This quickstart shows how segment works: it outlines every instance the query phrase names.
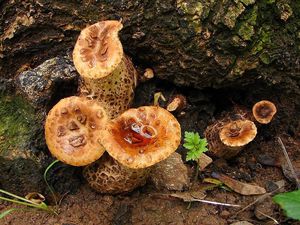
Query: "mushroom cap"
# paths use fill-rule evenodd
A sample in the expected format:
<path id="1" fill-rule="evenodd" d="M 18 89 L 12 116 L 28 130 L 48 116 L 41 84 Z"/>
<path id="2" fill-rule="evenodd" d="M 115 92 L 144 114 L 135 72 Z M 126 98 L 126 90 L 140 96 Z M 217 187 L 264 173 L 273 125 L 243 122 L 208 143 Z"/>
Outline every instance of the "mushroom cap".
<path id="1" fill-rule="evenodd" d="M 122 59 L 123 55 L 123 48 L 121 43 L 118 37 L 118 33 L 123 27 L 120 21 L 110 20 L 102 21 L 89 26 L 82 30 L 75 45 L 73 52 L 73 58 L 74 64 L 77 70 L 81 76 L 87 78 L 96 79 L 104 77 L 110 74 L 120 63 Z"/>
<path id="2" fill-rule="evenodd" d="M 272 119 L 275 114 L 276 114 L 277 110 L 275 105 L 271 102 L 266 100 L 263 100 L 258 102 L 253 106 L 252 111 L 254 116 L 257 121 L 262 124 L 268 124 Z"/>
<path id="3" fill-rule="evenodd" d="M 60 100 L 50 111 L 47 116 L 45 126 L 45 136 L 47 145 L 50 151 L 56 158 L 65 163 L 75 166 L 85 166 L 99 159 L 105 150 L 100 143 L 99 136 L 100 131 L 104 128 L 108 120 L 108 117 L 100 104 L 94 100 L 89 100 L 84 97 L 77 97 L 73 96 Z"/>
<path id="4" fill-rule="evenodd" d="M 234 147 L 240 147 L 245 145 L 252 141 L 255 137 L 257 133 L 257 129 L 255 125 L 252 121 L 248 120 L 235 120 L 237 121 L 232 121 L 223 126 L 219 133 L 220 140 L 227 146 Z"/>
<path id="5" fill-rule="evenodd" d="M 118 161 L 125 166 L 135 169 L 148 167 L 167 158 L 169 156 L 178 148 L 181 138 L 181 130 L 180 125 L 175 117 L 165 109 L 155 106 L 145 106 L 135 109 L 130 109 L 125 112 L 115 119 L 108 123 L 106 129 L 101 132 L 101 142 L 109 154 Z"/>

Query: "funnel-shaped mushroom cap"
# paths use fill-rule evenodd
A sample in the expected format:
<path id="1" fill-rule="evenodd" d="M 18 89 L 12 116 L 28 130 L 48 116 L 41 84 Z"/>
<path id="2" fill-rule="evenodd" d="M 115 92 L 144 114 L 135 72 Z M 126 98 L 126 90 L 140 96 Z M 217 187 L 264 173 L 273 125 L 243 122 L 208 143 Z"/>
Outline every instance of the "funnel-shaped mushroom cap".
<path id="1" fill-rule="evenodd" d="M 271 102 L 266 100 L 263 100 L 258 102 L 253 106 L 252 111 L 254 116 L 257 121 L 262 124 L 268 124 L 272 119 L 275 114 L 276 114 L 277 110 L 275 105 Z"/>
<path id="2" fill-rule="evenodd" d="M 65 163 L 75 166 L 83 166 L 91 163 L 101 157 L 105 150 L 100 143 L 99 136 L 100 130 L 104 128 L 108 120 L 108 118 L 104 110 L 98 102 L 94 100 L 89 100 L 83 97 L 74 97 L 76 96 L 63 99 L 56 104 L 50 111 L 46 119 L 45 130 L 46 143 L 50 151 L 56 158 Z"/>
<path id="3" fill-rule="evenodd" d="M 129 109 L 114 120 L 108 123 L 107 128 L 102 132 L 101 139 L 102 144 L 110 155 L 122 164 L 133 169 L 148 167 L 158 162 L 163 160 L 176 150 L 180 143 L 181 137 L 181 130 L 180 125 L 174 116 L 166 110 L 162 108 L 154 106 L 145 106 L 135 109 Z"/>
<path id="4" fill-rule="evenodd" d="M 118 66 L 122 59 L 123 55 L 123 50 L 122 45 L 118 37 L 118 33 L 122 28 L 121 22 L 112 20 L 108 20 L 106 21 L 102 21 L 92 25 L 82 30 L 79 36 L 74 49 L 73 54 L 73 58 L 74 64 L 77 70 L 82 77 L 93 78 L 95 79 L 107 76 Z"/>
<path id="5" fill-rule="evenodd" d="M 235 121 L 229 122 L 229 123 L 223 126 L 219 133 L 220 140 L 227 146 L 234 147 L 240 147 L 245 145 L 252 141 L 255 137 L 257 133 L 257 129 L 255 125 L 252 121 L 246 120 L 237 120 Z"/>

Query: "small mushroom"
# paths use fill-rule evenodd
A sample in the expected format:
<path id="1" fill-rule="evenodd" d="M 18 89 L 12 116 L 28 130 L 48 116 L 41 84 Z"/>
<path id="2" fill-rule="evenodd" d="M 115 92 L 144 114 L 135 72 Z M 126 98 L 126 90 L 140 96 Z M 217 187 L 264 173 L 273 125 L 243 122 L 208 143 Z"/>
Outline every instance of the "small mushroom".
<path id="1" fill-rule="evenodd" d="M 101 141 L 106 150 L 112 157 L 125 166 L 135 169 L 148 167 L 165 159 L 173 153 L 179 146 L 181 138 L 181 132 L 180 125 L 174 116 L 166 110 L 160 107 L 154 106 L 146 106 L 135 109 L 129 109 L 118 117 L 107 124 L 107 128 L 101 132 Z"/>
<path id="2" fill-rule="evenodd" d="M 276 107 L 272 102 L 265 100 L 263 100 L 258 102 L 253 106 L 252 110 L 254 118 L 260 123 L 262 124 L 266 124 L 270 123 L 277 111 Z"/>
<path id="3" fill-rule="evenodd" d="M 117 34 L 123 27 L 120 21 L 108 20 L 96 23 L 82 30 L 75 45 L 73 53 L 73 58 L 74 64 L 81 77 L 80 91 L 81 95 L 94 99 L 97 99 L 102 104 L 110 118 L 114 118 L 125 110 L 129 108 L 134 95 L 134 90 L 137 80 L 137 73 L 130 59 L 124 54 L 122 45 Z"/>
<path id="4" fill-rule="evenodd" d="M 176 95 L 172 97 L 170 102 L 169 102 L 167 106 L 167 110 L 170 112 L 180 112 L 184 109 L 186 108 L 187 102 L 185 96 L 181 95 Z"/>
<path id="5" fill-rule="evenodd" d="M 105 150 L 97 140 L 100 134 L 100 132 L 104 127 L 108 120 L 108 118 L 102 106 L 96 100 L 89 100 L 84 97 L 77 97 L 73 96 L 60 100 L 50 111 L 47 116 L 45 126 L 45 136 L 47 145 L 50 151 L 56 158 L 65 163 L 75 166 L 83 166 L 91 163 L 101 157 Z M 98 117 L 100 113 L 102 117 Z"/>
<path id="6" fill-rule="evenodd" d="M 226 158 L 227 159 L 232 157 L 238 154 L 242 149 L 246 145 L 254 139 L 257 133 L 257 129 L 255 125 L 252 121 L 248 120 L 236 120 L 234 121 L 225 122 L 225 123 L 218 121 L 214 124 L 208 127 L 205 132 L 205 136 L 207 139 L 209 146 L 209 150 L 215 154 L 218 157 Z"/>

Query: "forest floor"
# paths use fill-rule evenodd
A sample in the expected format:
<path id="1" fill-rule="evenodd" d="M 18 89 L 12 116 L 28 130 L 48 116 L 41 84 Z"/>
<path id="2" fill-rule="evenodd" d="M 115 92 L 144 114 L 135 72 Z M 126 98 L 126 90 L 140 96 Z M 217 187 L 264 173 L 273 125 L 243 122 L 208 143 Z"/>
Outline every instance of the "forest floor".
<path id="1" fill-rule="evenodd" d="M 83 180 L 80 175 L 73 190 L 59 190 L 66 194 L 62 200 L 60 205 L 55 207 L 59 215 L 53 215 L 46 212 L 36 210 L 16 211 L 6 216 L 0 223 L 6 225 L 86 225 L 177 225 L 222 225 L 229 224 L 239 221 L 247 221 L 253 224 L 275 224 L 274 219 L 281 224 L 300 224 L 300 222 L 289 220 L 285 217 L 279 207 L 273 203 L 270 197 L 264 198 L 264 200 L 256 203 L 244 210 L 239 212 L 242 208 L 247 206 L 259 198 L 259 196 L 246 196 L 218 187 L 205 191 L 206 200 L 240 205 L 240 208 L 220 206 L 198 202 L 185 202 L 181 199 L 170 197 L 171 191 L 159 191 L 150 183 L 128 194 L 120 195 L 106 195 L 95 193 Z M 295 190 L 295 184 L 284 176 L 280 164 L 284 156 L 282 151 L 278 144 L 276 137 L 280 136 L 293 163 L 299 160 L 300 140 L 299 107 L 300 103 L 291 95 L 277 96 L 277 90 L 267 89 L 263 86 L 249 87 L 244 90 L 223 90 L 215 91 L 209 90 L 199 91 L 192 89 L 180 89 L 161 81 L 146 82 L 138 88 L 134 105 L 150 105 L 153 101 L 153 96 L 155 92 L 161 91 L 168 100 L 171 95 L 179 93 L 183 94 L 187 97 L 188 105 L 184 115 L 176 115 L 182 127 L 182 131 L 197 131 L 202 135 L 205 128 L 212 120 L 225 112 L 230 111 L 235 104 L 241 105 L 250 109 L 255 102 L 264 99 L 272 100 L 277 106 L 278 113 L 270 125 L 259 127 L 256 139 L 252 142 L 237 156 L 230 160 L 226 160 L 214 158 L 213 163 L 200 173 L 197 181 L 193 182 L 191 190 L 196 191 L 201 190 L 203 178 L 211 177 L 212 172 L 221 172 L 237 180 L 247 183 L 255 184 L 265 188 L 269 192 L 274 190 L 274 182 L 285 180 L 285 186 L 278 191 L 281 192 Z M 0 212 L 13 207 L 24 208 L 0 201 Z M 188 163 L 192 180 L 195 164 Z M 185 158 L 186 153 L 182 146 L 177 151 Z M 166 106 L 166 102 L 161 102 L 162 106 Z M 263 212 L 266 216 L 261 215 L 258 211 Z"/>

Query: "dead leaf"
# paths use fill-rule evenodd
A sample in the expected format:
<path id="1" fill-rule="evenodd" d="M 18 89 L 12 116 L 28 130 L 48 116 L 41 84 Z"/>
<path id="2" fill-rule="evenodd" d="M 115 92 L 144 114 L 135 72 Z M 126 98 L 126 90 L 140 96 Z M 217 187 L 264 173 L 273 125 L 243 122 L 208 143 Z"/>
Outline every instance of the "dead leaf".
<path id="1" fill-rule="evenodd" d="M 192 191 L 188 192 L 177 192 L 173 194 L 168 195 L 170 196 L 181 199 L 186 202 L 191 202 L 196 201 L 200 199 L 204 199 L 206 196 L 206 194 L 202 191 Z"/>
<path id="2" fill-rule="evenodd" d="M 234 191 L 240 194 L 245 195 L 258 195 L 266 193 L 266 190 L 262 187 L 255 185 L 244 183 L 233 179 L 228 176 L 219 173 L 213 172 L 211 176 L 219 180 Z"/>
<path id="3" fill-rule="evenodd" d="M 154 100 L 153 105 L 155 106 L 159 106 L 159 99 L 163 99 L 161 100 L 166 101 L 165 97 L 163 96 L 162 92 L 156 92 L 154 95 Z"/>
<path id="4" fill-rule="evenodd" d="M 199 158 L 197 162 L 198 162 L 199 168 L 200 171 L 204 170 L 207 166 L 213 162 L 212 158 L 211 158 L 205 154 L 203 153 L 202 153 Z"/>
<path id="5" fill-rule="evenodd" d="M 41 194 L 36 192 L 30 192 L 32 193 L 28 193 L 25 197 L 27 199 L 36 204 L 40 204 L 45 201 L 45 197 Z"/>

